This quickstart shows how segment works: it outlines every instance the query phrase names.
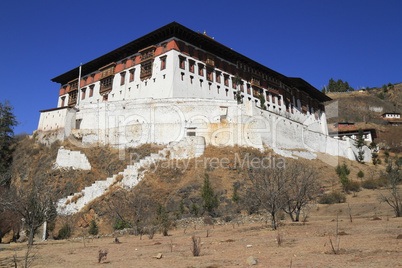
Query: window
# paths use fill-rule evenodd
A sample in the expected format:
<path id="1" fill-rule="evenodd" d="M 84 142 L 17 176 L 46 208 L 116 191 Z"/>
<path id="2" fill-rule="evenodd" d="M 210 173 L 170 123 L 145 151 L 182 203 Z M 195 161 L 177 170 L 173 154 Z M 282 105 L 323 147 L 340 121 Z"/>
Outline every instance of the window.
<path id="1" fill-rule="evenodd" d="M 221 72 L 216 71 L 216 81 L 217 83 L 221 83 Z"/>
<path id="2" fill-rule="evenodd" d="M 208 70 L 207 68 L 207 80 L 209 81 L 213 81 L 213 74 L 212 70 Z"/>
<path id="3" fill-rule="evenodd" d="M 65 105 L 65 98 L 67 97 L 64 96 L 62 97 L 61 98 L 61 107 L 64 107 Z"/>
<path id="4" fill-rule="evenodd" d="M 143 80 L 150 78 L 152 75 L 152 71 L 154 59 L 155 51 L 156 47 L 155 46 L 152 46 L 148 47 L 139 51 L 140 55 L 141 65 L 140 79 Z"/>
<path id="5" fill-rule="evenodd" d="M 179 66 L 181 69 L 185 69 L 185 64 L 186 58 L 181 56 L 179 56 Z"/>
<path id="6" fill-rule="evenodd" d="M 148 61 L 141 63 L 141 76 L 140 74 L 141 80 L 143 80 L 149 78 L 152 76 L 152 68 L 153 60 L 148 60 Z"/>
<path id="7" fill-rule="evenodd" d="M 206 64 L 211 66 L 215 66 L 215 60 L 213 56 L 208 54 L 206 56 Z"/>
<path id="8" fill-rule="evenodd" d="M 198 64 L 199 72 L 198 72 L 200 76 L 204 76 L 204 65 L 202 64 Z"/>
<path id="9" fill-rule="evenodd" d="M 229 75 L 226 75 L 225 73 L 224 78 L 224 84 L 225 86 L 229 86 Z"/>
<path id="10" fill-rule="evenodd" d="M 95 85 L 92 85 L 90 86 L 89 97 L 92 97 L 93 96 L 94 86 Z"/>
<path id="11" fill-rule="evenodd" d="M 135 81 L 134 80 L 135 69 L 131 69 L 129 72 L 130 74 L 129 78 L 129 82 Z"/>
<path id="12" fill-rule="evenodd" d="M 101 75 L 100 79 L 101 79 L 111 76 L 115 74 L 115 65 L 117 64 L 113 63 L 110 63 L 112 64 L 109 64 L 99 69 L 100 72 L 101 70 Z"/>
<path id="13" fill-rule="evenodd" d="M 81 98 L 82 100 L 85 99 L 86 93 L 86 88 L 84 88 L 80 91 L 82 91 L 82 96 L 81 94 L 82 97 Z"/>
<path id="14" fill-rule="evenodd" d="M 189 60 L 189 71 L 193 73 L 194 73 L 195 69 L 195 62 L 193 60 Z"/>
<path id="15" fill-rule="evenodd" d="M 232 77 L 232 88 L 235 89 L 237 88 L 237 84 L 235 82 L 235 77 Z"/>
<path id="16" fill-rule="evenodd" d="M 120 79 L 120 85 L 124 85 L 125 83 L 125 74 L 127 73 L 123 72 L 121 73 L 120 74 L 121 78 Z"/>
<path id="17" fill-rule="evenodd" d="M 108 101 L 108 95 L 106 94 L 107 95 L 103 95 L 103 101 Z"/>
<path id="18" fill-rule="evenodd" d="M 69 96 L 68 103 L 69 106 L 74 106 L 76 104 L 77 100 L 77 90 L 69 92 Z"/>
<path id="19" fill-rule="evenodd" d="M 100 94 L 102 95 L 111 91 L 112 90 L 113 80 L 114 77 L 112 76 L 108 76 L 110 77 L 101 80 L 100 83 Z"/>
<path id="20" fill-rule="evenodd" d="M 161 68 L 159 69 L 163 70 L 166 69 L 166 60 L 167 56 L 162 56 L 164 57 L 160 57 L 161 63 Z"/>

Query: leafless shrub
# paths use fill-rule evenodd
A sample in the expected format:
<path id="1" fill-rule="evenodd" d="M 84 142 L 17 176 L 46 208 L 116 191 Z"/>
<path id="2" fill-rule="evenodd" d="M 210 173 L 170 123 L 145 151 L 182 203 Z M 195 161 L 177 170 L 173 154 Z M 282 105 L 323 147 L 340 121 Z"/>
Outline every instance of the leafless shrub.
<path id="1" fill-rule="evenodd" d="M 170 252 L 173 252 L 173 245 L 174 247 L 173 241 L 174 240 L 170 239 L 169 248 L 170 246 Z"/>
<path id="2" fill-rule="evenodd" d="M 102 250 L 101 248 L 98 252 L 98 263 L 104 262 L 107 259 L 108 249 Z"/>
<path id="3" fill-rule="evenodd" d="M 352 215 L 351 207 L 350 206 L 348 202 L 348 209 L 349 217 L 351 224 L 353 222 Z"/>
<path id="4" fill-rule="evenodd" d="M 191 251 L 194 257 L 199 256 L 200 256 L 201 248 L 201 239 L 200 237 L 192 236 L 192 244 Z"/>
<path id="5" fill-rule="evenodd" d="M 210 236 L 212 232 L 212 230 L 208 229 L 207 229 L 206 233 L 206 237 L 210 237 Z"/>
<path id="6" fill-rule="evenodd" d="M 401 171 L 400 171 L 402 164 L 400 160 L 399 160 L 394 163 L 389 164 L 387 168 L 387 176 L 389 184 L 388 192 L 387 194 L 383 194 L 379 197 L 380 201 L 388 204 L 394 211 L 396 217 L 402 217 L 402 190 L 398 187 L 402 179 Z"/>
<path id="7" fill-rule="evenodd" d="M 332 238 L 329 234 L 329 242 L 332 252 L 332 253 L 337 254 L 341 253 L 340 252 L 340 245 L 339 228 L 339 214 L 338 212 L 336 219 L 336 227 L 335 234 L 335 238 L 334 242 Z"/>
<path id="8" fill-rule="evenodd" d="M 157 229 L 155 225 L 154 227 L 153 225 L 147 228 L 148 236 L 149 239 L 153 239 L 154 236 Z"/>
<path id="9" fill-rule="evenodd" d="M 277 232 L 276 241 L 279 247 L 282 245 L 283 239 L 281 234 L 279 231 Z"/>
<path id="10" fill-rule="evenodd" d="M 248 177 L 251 183 L 251 187 L 247 190 L 246 199 L 249 200 L 249 207 L 261 207 L 269 214 L 272 227 L 276 231 L 279 212 L 283 210 L 291 217 L 292 221 L 299 221 L 300 214 L 303 210 L 315 196 L 318 191 L 317 176 L 315 170 L 311 167 L 295 161 L 288 160 L 284 164 L 269 169 L 265 168 L 254 168 L 248 170 Z"/>

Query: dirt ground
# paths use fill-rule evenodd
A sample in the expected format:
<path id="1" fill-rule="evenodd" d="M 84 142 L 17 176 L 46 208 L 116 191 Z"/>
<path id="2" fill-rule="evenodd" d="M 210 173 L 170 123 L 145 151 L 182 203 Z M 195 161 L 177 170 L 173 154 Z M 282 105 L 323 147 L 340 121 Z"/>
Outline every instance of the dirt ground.
<path id="1" fill-rule="evenodd" d="M 247 260 L 251 255 L 259 262 L 253 267 L 402 267 L 402 239 L 397 239 L 398 235 L 402 235 L 402 218 L 394 218 L 391 209 L 377 201 L 378 191 L 364 190 L 355 197 L 348 195 L 348 201 L 353 221 L 350 222 L 348 204 L 318 205 L 311 209 L 307 224 L 295 223 L 285 220 L 278 230 L 274 231 L 262 222 L 236 225 L 194 226 L 184 229 L 179 227 L 171 231 L 167 237 L 157 234 L 152 240 L 145 236 L 140 240 L 139 236 L 129 235 L 118 235 L 119 244 L 113 243 L 113 236 L 91 239 L 76 238 L 68 240 L 35 242 L 32 253 L 32 267 L 99 267 L 99 265 L 112 267 L 248 267 Z M 0 247 L 0 267 L 14 267 L 12 256 L 16 255 L 20 265 L 26 250 L 26 244 L 14 243 Z M 201 255 L 193 258 L 191 251 L 191 238 L 194 235 L 201 238 Z M 106 260 L 99 264 L 97 259 L 99 249 L 108 251 Z M 334 254 L 330 244 L 330 238 L 336 251 L 339 247 L 338 254 Z M 155 258 L 160 252 L 163 258 Z M 336 237 L 337 224 L 339 236 Z"/>

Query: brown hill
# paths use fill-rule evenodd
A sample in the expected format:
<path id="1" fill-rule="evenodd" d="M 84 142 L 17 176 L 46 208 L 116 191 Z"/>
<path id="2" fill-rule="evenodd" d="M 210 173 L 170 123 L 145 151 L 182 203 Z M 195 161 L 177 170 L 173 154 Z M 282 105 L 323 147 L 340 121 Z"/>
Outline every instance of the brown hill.
<path id="1" fill-rule="evenodd" d="M 377 131 L 377 137 L 374 141 L 380 145 L 381 149 L 397 153 L 402 152 L 402 126 L 391 126 L 386 120 L 382 119 L 381 114 L 388 112 L 401 112 L 402 102 L 402 84 L 395 84 L 392 89 L 388 89 L 385 94 L 382 88 L 376 88 L 365 91 L 342 92 L 336 93 L 328 93 L 327 95 L 334 99 L 326 104 L 327 117 L 329 128 L 333 123 L 340 122 L 351 122 L 356 124 L 356 128 L 375 128 Z"/>

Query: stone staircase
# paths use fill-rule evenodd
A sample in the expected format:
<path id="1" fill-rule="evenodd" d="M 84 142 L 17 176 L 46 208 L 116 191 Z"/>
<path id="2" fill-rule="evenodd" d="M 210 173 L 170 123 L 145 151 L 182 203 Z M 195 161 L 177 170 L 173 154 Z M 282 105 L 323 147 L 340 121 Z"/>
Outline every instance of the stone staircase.
<path id="1" fill-rule="evenodd" d="M 59 215 L 70 215 L 78 212 L 87 204 L 109 191 L 110 187 L 115 186 L 127 189 L 135 187 L 142 179 L 145 173 L 152 165 L 158 163 L 156 162 L 172 159 L 187 159 L 199 157 L 203 154 L 205 147 L 205 140 L 201 137 L 187 137 L 177 142 L 172 142 L 167 145 L 167 147 L 142 159 L 138 162 L 132 165 L 128 165 L 123 171 L 104 180 L 94 182 L 91 186 L 85 187 L 82 191 L 61 199 L 57 203 L 57 211 Z"/>

